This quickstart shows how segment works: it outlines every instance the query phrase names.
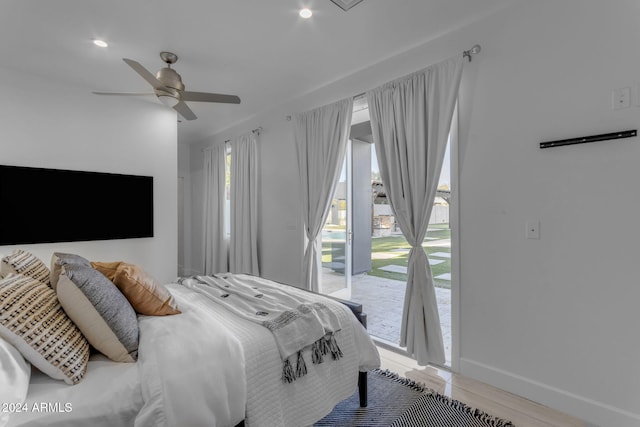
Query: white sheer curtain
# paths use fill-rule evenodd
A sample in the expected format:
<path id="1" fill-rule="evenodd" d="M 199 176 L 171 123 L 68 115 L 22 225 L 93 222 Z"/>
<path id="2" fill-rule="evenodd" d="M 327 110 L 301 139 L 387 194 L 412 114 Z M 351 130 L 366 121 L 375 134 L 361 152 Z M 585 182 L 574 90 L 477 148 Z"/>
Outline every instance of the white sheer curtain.
<path id="1" fill-rule="evenodd" d="M 203 203 L 204 207 L 203 218 L 203 236 L 204 274 L 211 274 L 228 271 L 228 263 L 227 244 L 225 240 L 225 170 L 226 150 L 225 145 L 221 144 L 204 149 L 204 186 Z"/>
<path id="2" fill-rule="evenodd" d="M 230 224 L 231 228 L 229 247 L 229 271 L 235 273 L 246 273 L 259 276 L 258 251 L 258 218 L 257 214 L 258 202 L 257 137 L 253 131 L 231 140 L 231 180 L 230 184 L 231 200 L 230 214 L 231 218 Z"/>
<path id="3" fill-rule="evenodd" d="M 388 83 L 367 93 L 373 137 L 382 180 L 399 227 L 412 248 L 409 254 L 406 292 L 401 329 L 401 345 L 422 365 L 433 363 L 441 365 L 445 363 L 444 348 L 433 279 L 428 259 L 422 244 L 426 233 L 440 174 L 462 73 L 463 57 L 457 56 L 405 77 Z"/>
<path id="4" fill-rule="evenodd" d="M 353 99 L 349 98 L 306 112 L 297 114 L 295 118 L 295 138 L 300 176 L 303 207 L 303 216 L 307 242 L 304 255 L 304 288 L 314 291 L 319 291 L 321 258 L 321 253 L 318 249 L 318 236 L 326 219 L 332 196 L 344 157 L 350 129 L 353 105 Z"/>

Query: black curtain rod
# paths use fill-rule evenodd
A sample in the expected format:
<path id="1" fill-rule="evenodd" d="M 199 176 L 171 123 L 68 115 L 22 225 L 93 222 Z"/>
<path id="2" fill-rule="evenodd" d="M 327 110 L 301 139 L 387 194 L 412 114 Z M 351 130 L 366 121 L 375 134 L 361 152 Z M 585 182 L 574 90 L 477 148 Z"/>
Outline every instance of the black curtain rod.
<path id="1" fill-rule="evenodd" d="M 253 133 L 259 135 L 263 128 L 260 126 L 256 128 L 250 131 Z M 226 144 L 230 142 L 231 140 L 232 139 L 228 139 L 224 141 L 224 144 Z M 203 152 L 207 149 L 212 147 L 210 147 L 210 145 L 209 147 L 205 147 L 200 150 Z"/>
<path id="2" fill-rule="evenodd" d="M 559 140 L 554 141 L 542 142 L 540 144 L 540 149 L 562 146 L 571 145 L 594 142 L 598 141 L 611 140 L 633 137 L 637 136 L 637 130 L 629 130 L 589 136 Z"/>
<path id="3" fill-rule="evenodd" d="M 261 125 L 260 127 L 256 128 L 250 131 L 253 133 L 259 135 L 262 129 Z M 228 139 L 224 141 L 225 144 L 231 141 L 231 139 Z"/>
<path id="4" fill-rule="evenodd" d="M 472 55 L 478 54 L 481 50 L 481 46 L 477 44 L 471 48 L 471 49 L 463 51 L 462 56 L 463 54 L 463 58 L 465 57 L 469 58 L 468 59 L 470 63 L 472 59 Z M 353 97 L 354 100 L 361 98 L 367 95 L 365 91 L 354 96 Z"/>

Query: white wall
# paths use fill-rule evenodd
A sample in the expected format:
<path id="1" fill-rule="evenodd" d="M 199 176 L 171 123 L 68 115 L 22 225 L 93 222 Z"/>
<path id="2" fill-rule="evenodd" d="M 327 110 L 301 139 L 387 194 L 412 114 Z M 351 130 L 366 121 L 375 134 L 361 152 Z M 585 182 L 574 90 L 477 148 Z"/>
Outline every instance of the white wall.
<path id="1" fill-rule="evenodd" d="M 192 258 L 191 251 L 191 239 L 192 239 L 190 227 L 191 223 L 192 201 L 190 194 L 191 181 L 189 168 L 190 162 L 190 149 L 188 144 L 178 144 L 178 185 L 180 186 L 178 196 L 178 212 L 182 212 L 182 218 L 178 218 L 178 275 L 182 276 L 192 274 L 186 263 Z"/>
<path id="2" fill-rule="evenodd" d="M 91 260 L 113 261 L 122 260 L 138 264 L 157 279 L 164 282 L 175 279 L 177 270 L 177 133 L 175 113 L 147 101 L 97 96 L 90 93 L 90 89 L 75 87 L 7 69 L 1 69 L 0 90 L 0 128 L 2 132 L 0 147 L 0 164 L 105 172 L 154 176 L 154 238 L 149 238 L 7 246 L 0 246 L 0 254 L 7 254 L 17 247 L 31 251 L 48 264 L 54 251 L 77 253 Z M 60 193 L 60 204 L 47 209 L 72 209 L 81 207 L 81 195 L 64 189 L 47 187 L 47 182 L 35 191 L 55 191 Z M 120 201 L 117 194 L 105 195 L 105 203 L 123 203 L 123 209 L 135 209 L 135 201 Z M 2 200 L 2 209 L 14 209 L 19 200 Z M 56 227 L 70 227 L 74 224 L 50 224 Z M 46 208 L 42 213 L 42 221 L 47 220 Z"/>
<path id="3" fill-rule="evenodd" d="M 261 210 L 260 255 L 264 276 L 295 285 L 301 277 L 302 239 L 297 172 L 291 125 L 285 116 L 356 94 L 480 44 L 483 50 L 465 69 L 461 91 L 460 168 L 460 372 L 603 426 L 640 426 L 640 341 L 637 330 L 640 325 L 640 289 L 636 267 L 640 243 L 640 228 L 637 224 L 640 201 L 638 194 L 640 147 L 638 138 L 540 150 L 539 142 L 637 128 L 640 124 L 640 107 L 612 111 L 611 90 L 640 84 L 640 58 L 638 52 L 640 6 L 636 1 L 544 0 L 535 2 L 518 2 L 502 12 L 382 62 L 292 102 L 287 103 L 214 137 L 213 143 L 261 125 L 264 130 L 261 136 Z M 201 178 L 201 144 L 193 146 L 191 161 L 195 195 Z M 525 240 L 525 221 L 541 221 L 541 240 Z M 197 215 L 193 215 L 194 241 L 199 233 Z M 192 262 L 197 264 L 198 246 L 194 245 Z M 614 209 L 614 221 L 604 221 Z"/>
<path id="4" fill-rule="evenodd" d="M 218 135 L 206 142 L 191 144 L 189 179 L 191 183 L 191 216 L 190 260 L 186 261 L 188 274 L 203 274 L 202 227 L 203 158 L 202 147 L 222 143 L 231 137 L 257 128 L 263 123 L 270 124 L 259 134 L 258 155 L 261 165 L 259 172 L 259 252 L 261 275 L 270 279 L 298 286 L 301 282 L 302 272 L 302 258 L 301 249 L 303 240 L 297 171 L 295 148 L 293 143 L 291 122 L 287 121 L 285 117 L 291 111 L 276 107 L 274 110 L 230 130 L 223 135 Z"/>
<path id="5" fill-rule="evenodd" d="M 640 58 L 636 53 L 640 30 L 635 23 L 640 9 L 636 1 L 558 1 L 527 2 L 478 26 L 477 36 L 484 49 L 475 65 L 478 69 L 468 135 L 462 154 L 461 199 L 461 371 L 605 426 L 640 426 L 640 342 L 638 338 L 640 290 L 636 270 L 640 228 L 635 225 L 640 206 L 636 183 L 640 180 L 640 146 L 638 138 L 540 150 L 539 142 L 639 128 L 640 107 L 612 111 L 611 90 L 640 84 Z M 525 222 L 538 219 L 541 224 L 541 240 L 525 240 Z"/>

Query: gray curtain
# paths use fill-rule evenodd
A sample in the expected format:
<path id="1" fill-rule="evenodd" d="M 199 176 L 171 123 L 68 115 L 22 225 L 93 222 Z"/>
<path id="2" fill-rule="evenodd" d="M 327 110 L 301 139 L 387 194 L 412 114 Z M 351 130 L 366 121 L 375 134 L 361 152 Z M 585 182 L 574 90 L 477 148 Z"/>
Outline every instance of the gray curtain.
<path id="1" fill-rule="evenodd" d="M 203 235 L 204 274 L 211 274 L 228 271 L 228 261 L 227 244 L 225 238 L 225 167 L 226 147 L 221 144 L 204 149 L 204 160 L 203 223 Z"/>
<path id="2" fill-rule="evenodd" d="M 235 138 L 230 142 L 231 150 L 231 169 L 230 182 L 231 202 L 230 211 L 231 219 L 230 223 L 229 260 L 229 271 L 235 273 L 246 273 L 259 276 L 258 249 L 258 199 L 257 138 L 254 132 L 250 132 L 244 135 Z"/>
<path id="3" fill-rule="evenodd" d="M 441 365 L 445 363 L 444 347 L 432 273 L 427 256 L 422 245 L 427 229 L 436 192 L 462 73 L 463 57 L 457 56 L 400 79 L 388 83 L 367 93 L 372 132 L 382 180 L 396 220 L 403 234 L 412 248 L 409 254 L 406 292 L 402 319 L 400 344 L 422 365 L 432 363 Z"/>
<path id="4" fill-rule="evenodd" d="M 297 114 L 295 118 L 295 137 L 301 186 L 302 210 L 307 243 L 304 254 L 304 267 L 303 287 L 316 292 L 320 291 L 321 252 L 318 247 L 318 237 L 327 217 L 331 200 L 343 161 L 350 130 L 353 105 L 353 99 L 349 98 L 313 110 Z"/>

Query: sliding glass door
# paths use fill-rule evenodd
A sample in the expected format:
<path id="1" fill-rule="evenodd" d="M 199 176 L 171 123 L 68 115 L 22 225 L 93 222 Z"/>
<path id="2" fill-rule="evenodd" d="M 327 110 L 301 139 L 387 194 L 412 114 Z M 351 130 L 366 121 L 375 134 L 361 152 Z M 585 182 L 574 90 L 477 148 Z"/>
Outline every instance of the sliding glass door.
<path id="1" fill-rule="evenodd" d="M 349 142 L 338 183 L 331 199 L 330 211 L 321 233 L 322 251 L 321 293 L 345 299 L 351 299 L 352 243 L 352 224 L 351 202 L 352 196 L 351 175 L 352 171 L 351 152 L 351 142 Z"/>

